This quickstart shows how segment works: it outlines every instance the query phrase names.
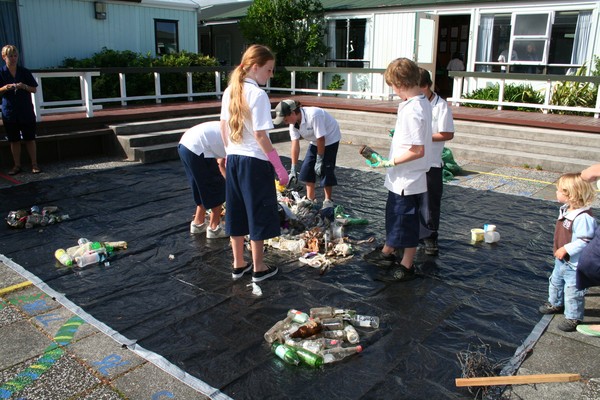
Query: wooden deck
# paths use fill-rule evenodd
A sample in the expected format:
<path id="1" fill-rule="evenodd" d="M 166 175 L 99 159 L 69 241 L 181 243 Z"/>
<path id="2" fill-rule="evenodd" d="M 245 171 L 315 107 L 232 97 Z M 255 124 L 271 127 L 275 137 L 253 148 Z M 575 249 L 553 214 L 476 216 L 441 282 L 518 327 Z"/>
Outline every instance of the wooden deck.
<path id="1" fill-rule="evenodd" d="M 95 112 L 93 118 L 86 118 L 85 113 L 69 113 L 44 116 L 39 125 L 39 135 L 52 134 L 70 131 L 99 129 L 111 124 L 143 120 L 164 119 L 206 114 L 218 114 L 220 110 L 220 100 L 204 100 L 192 102 L 129 106 L 108 108 Z M 600 134 L 600 118 L 552 114 L 546 114 L 539 112 L 526 112 L 451 106 L 455 120 L 464 120 L 522 126 L 566 130 Z M 292 96 L 272 95 L 271 99 L 273 107 L 283 98 L 293 98 L 300 101 L 303 105 L 371 112 L 396 113 L 398 101 L 389 101 L 310 96 L 306 95 Z"/>

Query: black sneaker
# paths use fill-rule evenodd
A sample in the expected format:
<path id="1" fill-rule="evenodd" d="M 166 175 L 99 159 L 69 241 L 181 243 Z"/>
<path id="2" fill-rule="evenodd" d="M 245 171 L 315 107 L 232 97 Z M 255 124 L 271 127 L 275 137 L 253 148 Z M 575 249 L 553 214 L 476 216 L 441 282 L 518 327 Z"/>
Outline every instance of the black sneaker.
<path id="1" fill-rule="evenodd" d="M 267 269 L 263 271 L 259 272 L 253 272 L 252 277 L 252 282 L 259 282 L 273 276 L 278 273 L 278 268 L 276 267 L 267 266 Z"/>
<path id="2" fill-rule="evenodd" d="M 424 239 L 425 249 L 424 251 L 426 255 L 431 256 L 437 256 L 439 252 L 438 244 L 436 239 Z"/>
<path id="3" fill-rule="evenodd" d="M 577 327 L 577 326 L 582 322 L 578 320 L 566 319 L 566 318 L 558 324 L 558 329 L 565 332 L 571 332 L 575 331 Z"/>
<path id="4" fill-rule="evenodd" d="M 380 246 L 371 252 L 364 255 L 363 259 L 368 262 L 382 268 L 390 268 L 396 261 L 396 257 L 393 253 L 391 254 L 386 254 L 382 252 L 383 246 Z"/>
<path id="5" fill-rule="evenodd" d="M 554 306 L 547 302 L 543 305 L 539 307 L 539 312 L 543 314 L 558 314 L 563 313 L 565 307 L 561 306 Z"/>
<path id="6" fill-rule="evenodd" d="M 384 274 L 379 275 L 376 279 L 381 281 L 388 282 L 403 282 L 411 280 L 416 278 L 415 267 L 407 268 L 399 263 Z"/>
<path id="7" fill-rule="evenodd" d="M 232 268 L 232 277 L 235 281 L 236 280 L 242 277 L 245 273 L 250 271 L 251 269 L 252 271 L 252 263 L 246 263 L 248 264 L 244 267 L 238 268 Z"/>

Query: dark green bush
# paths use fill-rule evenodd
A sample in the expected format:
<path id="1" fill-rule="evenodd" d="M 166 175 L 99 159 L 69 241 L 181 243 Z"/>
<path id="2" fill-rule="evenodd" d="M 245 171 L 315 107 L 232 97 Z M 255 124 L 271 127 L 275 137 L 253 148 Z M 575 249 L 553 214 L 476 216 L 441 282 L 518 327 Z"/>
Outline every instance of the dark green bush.
<path id="1" fill-rule="evenodd" d="M 509 84 L 504 86 L 504 97 L 503 101 L 510 102 L 537 104 L 543 104 L 544 100 L 542 93 L 533 89 L 532 85 L 526 84 L 517 85 Z M 499 84 L 495 84 L 495 85 L 479 89 L 465 95 L 464 98 L 469 99 L 481 100 L 498 101 L 499 97 Z M 541 110 L 532 108 L 503 106 L 503 109 L 507 110 L 530 111 L 538 112 Z M 474 104 L 466 103 L 465 106 L 480 108 L 498 108 L 494 105 Z"/>
<path id="2" fill-rule="evenodd" d="M 71 68 L 75 69 L 121 67 L 151 67 L 155 66 L 176 67 L 199 66 L 219 66 L 217 59 L 189 52 L 183 51 L 177 54 L 171 54 L 156 58 L 128 51 L 118 51 L 104 48 L 99 53 L 95 53 L 92 57 L 84 59 L 67 58 L 59 68 Z M 45 78 L 43 82 L 44 101 L 75 100 L 81 98 L 79 80 L 78 78 Z M 126 75 L 126 88 L 128 96 L 148 96 L 154 94 L 154 77 L 152 73 L 131 73 Z M 115 98 L 120 96 L 119 81 L 118 74 L 103 74 L 92 79 L 92 94 L 94 98 Z M 161 75 L 161 94 L 178 94 L 187 92 L 187 79 L 185 73 L 167 73 Z M 194 92 L 206 92 L 215 91 L 214 74 L 208 73 L 193 73 L 192 78 L 192 86 Z M 164 101 L 183 101 L 183 98 L 163 100 Z M 147 100 L 142 103 L 154 102 L 154 100 Z"/>

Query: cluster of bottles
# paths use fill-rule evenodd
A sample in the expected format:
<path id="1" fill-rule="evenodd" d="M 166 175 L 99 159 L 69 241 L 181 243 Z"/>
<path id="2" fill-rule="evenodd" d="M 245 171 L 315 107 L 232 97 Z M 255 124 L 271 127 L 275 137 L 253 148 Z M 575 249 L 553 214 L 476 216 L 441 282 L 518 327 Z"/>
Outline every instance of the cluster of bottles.
<path id="1" fill-rule="evenodd" d="M 6 219 L 8 225 L 13 228 L 32 228 L 36 226 L 44 226 L 54 224 L 70 218 L 68 214 L 61 215 L 57 214 L 59 208 L 55 206 L 46 206 L 41 209 L 37 206 L 33 205 L 28 211 L 23 209 L 15 211 L 10 211 Z"/>
<path id="2" fill-rule="evenodd" d="M 83 268 L 89 265 L 100 263 L 108 263 L 107 259 L 112 255 L 115 249 L 127 249 L 127 242 L 123 241 L 109 242 L 93 242 L 85 238 L 79 238 L 77 246 L 70 247 L 66 249 L 60 248 L 55 251 L 55 257 L 62 265 L 67 267 L 76 266 L 80 268 Z"/>
<path id="3" fill-rule="evenodd" d="M 271 344 L 272 351 L 280 358 L 290 364 L 297 365 L 301 363 L 314 367 L 319 367 L 324 364 L 340 361 L 363 350 L 359 343 L 360 339 L 356 327 L 377 329 L 379 325 L 379 318 L 375 316 L 358 315 L 355 310 L 327 307 L 310 308 L 309 314 L 293 309 L 289 310 L 285 319 L 279 321 L 264 334 L 265 340 Z"/>

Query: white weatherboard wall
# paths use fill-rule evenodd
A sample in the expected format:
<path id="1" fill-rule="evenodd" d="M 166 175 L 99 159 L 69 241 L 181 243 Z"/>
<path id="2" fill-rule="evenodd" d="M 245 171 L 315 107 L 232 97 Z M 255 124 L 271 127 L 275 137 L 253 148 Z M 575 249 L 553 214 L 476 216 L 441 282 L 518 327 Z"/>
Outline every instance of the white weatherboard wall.
<path id="1" fill-rule="evenodd" d="M 87 58 L 100 51 L 105 47 L 112 50 L 128 50 L 138 53 L 155 55 L 154 19 L 161 19 L 178 21 L 179 49 L 197 53 L 197 13 L 194 8 L 184 9 L 170 9 L 157 6 L 145 6 L 139 3 L 113 3 L 106 0 L 107 16 L 105 20 L 95 20 L 94 1 L 88 0 L 17 0 L 22 42 L 22 46 L 27 49 L 27 68 L 34 69 L 57 67 L 66 58 Z"/>

